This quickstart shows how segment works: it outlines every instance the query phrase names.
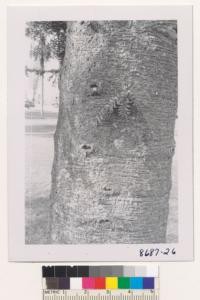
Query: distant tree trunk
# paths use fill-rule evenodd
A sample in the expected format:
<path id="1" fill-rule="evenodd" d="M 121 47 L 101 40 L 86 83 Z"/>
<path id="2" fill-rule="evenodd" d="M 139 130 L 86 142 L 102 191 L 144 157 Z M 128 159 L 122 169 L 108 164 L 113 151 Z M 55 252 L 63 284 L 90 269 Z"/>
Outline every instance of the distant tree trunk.
<path id="1" fill-rule="evenodd" d="M 32 102 L 35 104 L 37 88 L 38 88 L 38 84 L 40 76 L 40 74 L 39 76 L 36 72 L 33 76 L 35 76 L 35 78 L 33 80 L 33 93 Z"/>
<path id="2" fill-rule="evenodd" d="M 41 93 L 41 116 L 44 117 L 44 73 L 42 73 L 41 77 L 42 75 L 42 81 L 41 86 L 42 84 Z"/>
<path id="3" fill-rule="evenodd" d="M 41 116 L 43 119 L 44 115 L 44 72 L 45 74 L 44 67 L 44 55 L 45 39 L 43 35 L 41 38 L 41 53 L 40 62 L 41 76 L 41 80 L 42 78 L 41 83 Z"/>
<path id="4" fill-rule="evenodd" d="M 174 139 L 174 129 L 177 110 L 177 60 L 176 23 L 172 21 L 116 21 L 96 22 L 68 22 L 67 27 L 66 52 L 61 74 L 60 91 L 60 107 L 57 127 L 55 135 L 55 154 L 52 175 L 52 216 L 51 243 L 161 243 L 166 241 L 166 231 L 168 215 L 169 197 L 171 186 L 171 167 L 175 144 Z"/>

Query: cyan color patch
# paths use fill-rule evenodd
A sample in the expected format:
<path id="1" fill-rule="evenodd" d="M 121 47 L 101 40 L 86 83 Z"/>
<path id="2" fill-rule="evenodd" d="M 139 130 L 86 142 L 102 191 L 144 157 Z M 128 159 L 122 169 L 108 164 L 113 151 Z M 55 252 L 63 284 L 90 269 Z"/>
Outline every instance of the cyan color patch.
<path id="1" fill-rule="evenodd" d="M 141 277 L 131 277 L 130 280 L 130 288 L 133 289 L 143 289 L 143 278 Z"/>

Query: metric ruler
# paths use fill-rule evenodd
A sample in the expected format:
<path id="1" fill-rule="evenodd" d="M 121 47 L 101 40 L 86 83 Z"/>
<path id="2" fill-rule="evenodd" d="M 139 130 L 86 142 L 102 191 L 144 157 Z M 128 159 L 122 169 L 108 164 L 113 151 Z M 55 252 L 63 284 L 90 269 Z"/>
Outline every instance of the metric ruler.
<path id="1" fill-rule="evenodd" d="M 103 291 L 99 290 L 91 291 L 93 290 L 81 291 L 75 290 L 71 291 L 67 290 L 43 290 L 43 300 L 159 300 L 159 291 L 157 290 L 141 290 L 135 291 L 131 290 L 129 291 L 125 290 L 117 291 L 113 290 L 109 290 Z"/>

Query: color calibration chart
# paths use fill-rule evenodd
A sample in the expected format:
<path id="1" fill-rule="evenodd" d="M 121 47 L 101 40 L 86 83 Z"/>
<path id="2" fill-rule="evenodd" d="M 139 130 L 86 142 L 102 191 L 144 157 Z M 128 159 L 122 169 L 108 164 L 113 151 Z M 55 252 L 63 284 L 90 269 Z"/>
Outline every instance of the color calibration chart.
<path id="1" fill-rule="evenodd" d="M 116 265 L 86 266 L 81 265 L 77 266 L 42 266 L 43 288 L 43 300 L 159 300 L 159 271 L 158 266 L 151 265 L 147 266 L 122 266 Z"/>

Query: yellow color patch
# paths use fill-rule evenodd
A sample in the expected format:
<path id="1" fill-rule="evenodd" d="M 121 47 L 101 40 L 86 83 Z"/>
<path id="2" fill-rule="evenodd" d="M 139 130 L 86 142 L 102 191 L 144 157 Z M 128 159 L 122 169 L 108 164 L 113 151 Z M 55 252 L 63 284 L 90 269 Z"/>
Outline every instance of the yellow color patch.
<path id="1" fill-rule="evenodd" d="M 118 289 L 118 278 L 116 277 L 106 277 L 106 289 Z"/>

